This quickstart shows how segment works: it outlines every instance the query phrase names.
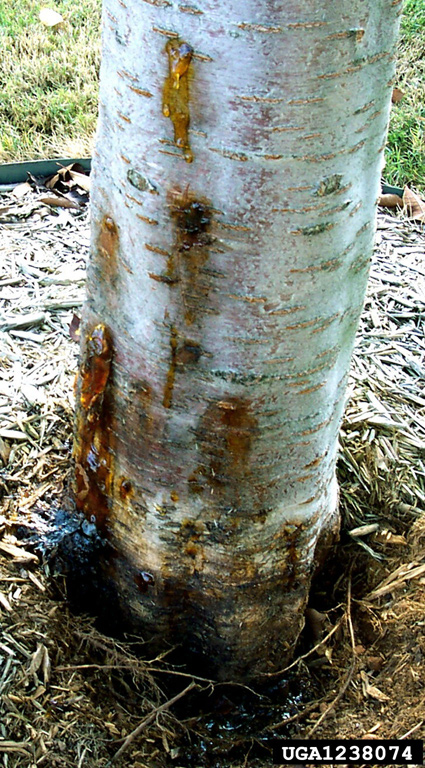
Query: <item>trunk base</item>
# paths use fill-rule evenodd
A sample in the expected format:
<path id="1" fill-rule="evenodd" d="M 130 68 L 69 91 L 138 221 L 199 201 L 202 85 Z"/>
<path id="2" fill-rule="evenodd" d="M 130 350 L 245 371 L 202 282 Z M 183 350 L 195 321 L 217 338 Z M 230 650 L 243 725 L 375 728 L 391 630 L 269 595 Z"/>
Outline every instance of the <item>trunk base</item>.
<path id="1" fill-rule="evenodd" d="M 307 605 L 312 576 L 323 566 L 328 550 L 338 537 L 339 518 L 335 511 L 329 518 L 318 539 L 313 563 L 296 563 L 285 585 L 280 577 L 257 584 L 255 590 L 240 585 L 231 590 L 225 583 L 221 590 L 218 582 L 211 590 L 200 583 L 198 592 L 188 591 L 187 585 L 169 580 L 165 586 L 162 606 L 158 603 L 153 618 L 151 594 L 156 587 L 154 575 L 139 571 L 108 542 L 97 534 L 94 526 L 82 521 L 78 527 L 61 539 L 55 558 L 55 570 L 66 575 L 68 596 L 75 611 L 94 614 L 98 619 L 99 626 L 105 633 L 122 636 L 127 632 L 140 635 L 144 655 L 151 657 L 176 649 L 166 658 L 173 663 L 184 664 L 188 672 L 220 681 L 259 682 L 276 673 L 290 662 L 304 624 L 304 613 Z M 255 604 L 266 607 L 259 620 L 251 607 Z M 149 600 L 149 621 L 144 620 L 143 608 Z M 134 584 L 138 586 L 136 598 Z"/>

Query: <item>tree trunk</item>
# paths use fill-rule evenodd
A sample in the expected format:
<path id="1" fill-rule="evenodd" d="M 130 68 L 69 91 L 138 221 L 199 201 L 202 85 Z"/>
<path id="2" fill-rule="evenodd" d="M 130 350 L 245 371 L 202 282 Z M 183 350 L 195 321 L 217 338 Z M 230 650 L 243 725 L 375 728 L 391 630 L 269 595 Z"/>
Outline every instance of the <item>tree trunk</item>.
<path id="1" fill-rule="evenodd" d="M 324 543 L 338 527 L 338 496 L 335 469 L 338 436 L 354 337 L 365 293 L 394 68 L 394 43 L 402 4 L 397 0 L 286 1 L 272 0 L 203 0 L 195 5 L 163 0 L 104 0 L 99 128 L 94 163 L 92 244 L 87 283 L 88 297 L 84 315 L 74 451 L 77 505 L 112 545 L 108 568 L 127 618 L 142 633 L 205 655 L 221 678 L 250 678 L 278 669 L 288 659 L 301 628 L 318 541 Z"/>

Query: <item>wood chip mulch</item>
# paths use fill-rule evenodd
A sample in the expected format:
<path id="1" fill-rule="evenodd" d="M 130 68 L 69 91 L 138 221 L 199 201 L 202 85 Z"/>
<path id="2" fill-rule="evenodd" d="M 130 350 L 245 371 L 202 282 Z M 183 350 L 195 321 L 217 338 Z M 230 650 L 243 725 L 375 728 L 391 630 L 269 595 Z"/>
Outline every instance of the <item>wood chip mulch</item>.
<path id="1" fill-rule="evenodd" d="M 74 383 L 79 349 L 68 330 L 84 299 L 84 274 L 89 245 L 88 209 L 62 209 L 42 203 L 31 190 L 18 199 L 11 193 L 0 194 L 0 764 L 8 768 L 33 768 L 38 765 L 56 768 L 105 768 L 126 737 L 146 718 L 142 733 L 115 764 L 136 768 L 243 765 L 244 761 L 226 761 L 217 746 L 217 763 L 205 754 L 190 762 L 180 744 L 185 729 L 163 703 L 170 695 L 152 674 L 159 661 L 140 661 L 130 642 L 118 642 L 95 629 L 91 619 L 71 615 L 59 585 L 52 586 L 48 566 L 18 534 L 20 530 L 45 524 L 69 482 Z M 329 661 L 329 688 L 321 704 L 305 706 L 306 717 L 299 716 L 296 734 L 362 736 L 371 728 L 380 736 L 390 733 L 398 739 L 412 729 L 416 738 L 424 738 L 425 700 L 417 697 L 418 684 L 425 685 L 415 654 L 424 668 L 425 646 L 409 641 L 407 628 L 424 624 L 423 593 L 425 581 L 425 363 L 424 312 L 425 304 L 424 227 L 380 212 L 369 288 L 355 347 L 346 412 L 342 431 L 339 469 L 344 526 L 353 548 L 375 568 L 375 575 L 352 622 L 350 597 L 344 609 L 344 642 L 349 649 L 348 672 L 341 665 L 332 670 L 332 652 L 312 654 Z M 405 697 L 387 682 L 402 679 Z M 385 725 L 396 711 L 398 724 L 389 729 Z M 335 674 L 341 672 L 340 688 L 335 688 Z M 191 682 L 182 675 L 181 690 Z M 390 644 L 398 637 L 397 654 Z M 264 765 L 254 759 L 245 765 Z M 373 637 L 367 638 L 368 621 Z"/>

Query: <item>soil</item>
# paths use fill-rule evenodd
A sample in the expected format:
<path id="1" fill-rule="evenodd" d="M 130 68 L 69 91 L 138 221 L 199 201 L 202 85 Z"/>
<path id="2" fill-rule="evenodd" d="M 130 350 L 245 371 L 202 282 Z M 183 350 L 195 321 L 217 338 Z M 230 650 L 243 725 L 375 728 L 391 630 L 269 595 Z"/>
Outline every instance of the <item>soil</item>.
<path id="1" fill-rule="evenodd" d="M 263 768 L 272 765 L 272 743 L 275 738 L 425 739 L 425 519 L 419 505 L 399 495 L 394 504 L 383 503 L 379 493 L 357 505 L 355 514 L 350 506 L 346 470 L 341 466 L 343 521 L 341 537 L 314 582 L 305 628 L 292 666 L 253 689 L 234 684 L 220 684 L 208 678 L 208 670 L 194 677 L 184 667 L 184 649 L 153 659 L 145 658 L 142 638 L 120 635 L 114 607 L 108 604 L 101 623 L 86 610 L 108 600 L 97 578 L 96 551 L 104 545 L 88 522 L 73 513 L 72 506 L 64 501 L 69 495 L 72 407 L 63 394 L 71 385 L 77 350 L 68 334 L 69 355 L 64 380 L 51 386 L 52 412 L 59 415 L 48 435 L 41 441 L 30 432 L 29 451 L 18 450 L 13 437 L 5 437 L 0 444 L 3 466 L 0 477 L 3 495 L 0 522 L 0 763 L 7 768 L 105 768 L 110 765 L 134 768 Z M 375 529 L 385 533 L 368 550 L 352 532 L 353 522 L 370 524 L 372 511 Z M 69 306 L 55 311 L 65 339 L 72 313 Z M 85 218 L 74 221 L 68 211 L 66 226 L 86 227 Z M 78 589 L 69 574 L 70 561 L 81 576 Z M 26 413 L 40 413 L 41 404 L 33 403 Z M 17 465 L 12 467 L 10 456 L 14 449 Z M 123 755 L 113 758 L 124 744 Z"/>

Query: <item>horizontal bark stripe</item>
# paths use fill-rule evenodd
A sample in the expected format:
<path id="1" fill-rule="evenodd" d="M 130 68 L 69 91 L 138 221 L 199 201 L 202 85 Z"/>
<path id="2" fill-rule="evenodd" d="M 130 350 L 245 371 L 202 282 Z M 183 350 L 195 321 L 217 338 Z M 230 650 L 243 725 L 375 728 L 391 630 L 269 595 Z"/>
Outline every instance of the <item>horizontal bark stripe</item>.
<path id="1" fill-rule="evenodd" d="M 258 32 L 273 34 L 280 33 L 283 31 L 283 28 L 279 26 L 274 26 L 264 25 L 253 23 L 248 23 L 242 22 L 237 25 L 239 29 Z"/>
<path id="2" fill-rule="evenodd" d="M 152 98 L 153 94 L 149 91 L 146 89 L 142 89 L 138 87 L 129 85 L 130 90 L 137 94 L 148 98 Z"/>
<path id="3" fill-rule="evenodd" d="M 237 27 L 244 30 L 270 34 L 279 34 L 288 30 L 294 30 L 299 29 L 301 30 L 314 29 L 328 25 L 328 22 L 316 21 L 306 21 L 304 22 L 296 22 L 288 23 L 282 26 L 261 24 L 249 22 L 242 22 L 238 23 Z"/>
<path id="4" fill-rule="evenodd" d="M 169 258 L 171 256 L 170 252 L 158 246 L 153 245 L 149 243 L 144 243 L 144 247 L 149 251 Z"/>
<path id="5" fill-rule="evenodd" d="M 290 307 L 270 310 L 266 310 L 266 314 L 269 316 L 284 316 L 293 314 L 301 311 L 305 311 L 308 307 L 305 305 L 297 305 Z"/>
<path id="6" fill-rule="evenodd" d="M 295 156 L 294 159 L 299 161 L 300 160 L 308 162 L 327 162 L 337 157 L 342 155 L 353 154 L 363 148 L 365 144 L 365 140 L 361 140 L 361 141 L 350 147 L 344 147 L 334 152 L 318 155 L 309 155 Z"/>
<path id="7" fill-rule="evenodd" d="M 294 99 L 287 101 L 288 106 L 305 106 L 310 104 L 314 104 L 321 103 L 325 101 L 324 97 L 311 96 L 309 97 Z"/>
<path id="8" fill-rule="evenodd" d="M 352 29 L 330 34 L 326 36 L 326 39 L 331 40 L 336 39 L 355 38 L 358 43 L 364 37 L 365 30 L 362 28 L 354 28 Z"/>
<path id="9" fill-rule="evenodd" d="M 243 102 L 263 103 L 268 104 L 274 104 L 281 103 L 285 101 L 285 97 L 274 97 L 254 95 L 243 95 L 238 98 Z"/>
<path id="10" fill-rule="evenodd" d="M 152 30 L 152 31 L 163 36 L 171 38 L 178 38 L 178 32 L 175 30 L 169 30 L 162 28 L 154 26 L 153 25 Z"/>
<path id="11" fill-rule="evenodd" d="M 168 0 L 144 0 L 142 1 L 152 6 L 153 6 L 160 8 L 169 7 L 173 4 Z"/>
<path id="12" fill-rule="evenodd" d="M 190 14 L 195 15 L 203 15 L 204 12 L 198 8 L 194 6 L 186 5 L 179 5 L 178 7 L 181 12 Z"/>
<path id="13" fill-rule="evenodd" d="M 276 126 L 271 128 L 271 132 L 273 133 L 294 132 L 304 131 L 304 126 Z"/>
<path id="14" fill-rule="evenodd" d="M 333 271 L 341 267 L 343 264 L 340 257 L 335 257 L 337 258 L 332 259 L 305 267 L 301 268 L 292 268 L 289 272 L 293 274 L 302 273 L 311 273 L 323 271 Z"/>
<path id="15" fill-rule="evenodd" d="M 132 80 L 133 82 L 137 82 L 138 78 L 127 71 L 125 70 L 117 70 L 117 75 L 122 78 L 126 78 Z"/>
<path id="16" fill-rule="evenodd" d="M 268 299 L 265 297 L 248 296 L 244 296 L 233 294 L 227 294 L 228 297 L 237 301 L 241 301 L 253 304 L 258 303 L 265 303 Z"/>
<path id="17" fill-rule="evenodd" d="M 137 218 L 138 218 L 142 221 L 146 222 L 146 223 L 151 225 L 158 226 L 159 224 L 160 223 L 156 220 L 152 218 L 147 217 L 140 214 L 136 213 Z"/>
<path id="18" fill-rule="evenodd" d="M 298 323 L 294 325 L 286 326 L 285 330 L 297 330 L 301 328 L 316 326 L 317 325 L 320 330 L 326 323 L 326 326 L 333 322 L 342 316 L 342 313 L 338 312 L 327 318 L 324 320 L 321 318 L 316 318 L 308 320 Z"/>

